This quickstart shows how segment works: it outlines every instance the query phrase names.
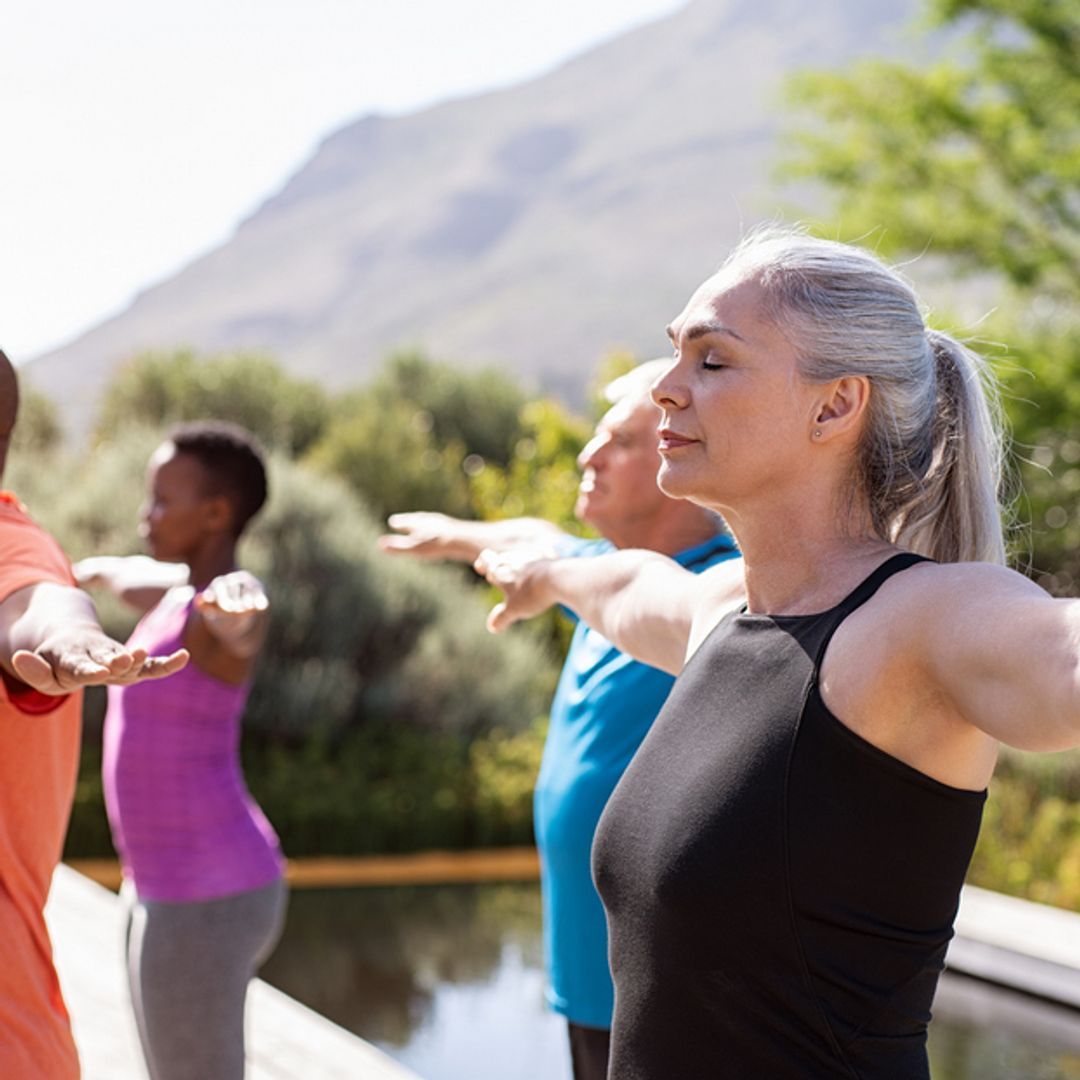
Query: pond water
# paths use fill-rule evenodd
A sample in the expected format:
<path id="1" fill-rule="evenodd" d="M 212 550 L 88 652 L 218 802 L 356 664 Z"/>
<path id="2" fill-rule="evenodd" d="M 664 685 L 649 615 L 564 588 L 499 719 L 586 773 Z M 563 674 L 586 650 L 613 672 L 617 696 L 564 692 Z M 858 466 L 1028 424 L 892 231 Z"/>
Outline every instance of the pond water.
<path id="1" fill-rule="evenodd" d="M 536 884 L 483 884 L 295 891 L 283 940 L 261 974 L 264 979 L 389 1053 L 425 1080 L 571 1080 L 564 1022 L 543 1007 L 539 890 Z M 940 987 L 929 1041 L 934 1080 L 1080 1080 L 1080 1014 L 954 976 L 945 976 Z"/>

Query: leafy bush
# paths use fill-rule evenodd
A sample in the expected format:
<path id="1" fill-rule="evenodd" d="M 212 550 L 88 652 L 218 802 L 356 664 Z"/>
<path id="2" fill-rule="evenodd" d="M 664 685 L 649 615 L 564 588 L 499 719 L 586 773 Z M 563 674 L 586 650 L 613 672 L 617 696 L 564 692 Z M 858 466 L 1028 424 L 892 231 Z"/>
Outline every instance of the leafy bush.
<path id="1" fill-rule="evenodd" d="M 470 517 L 476 516 L 469 490 L 469 477 L 482 473 L 489 464 L 506 464 L 521 433 L 520 413 L 526 400 L 520 388 L 506 376 L 494 371 L 464 372 L 452 366 L 433 362 L 420 353 L 402 353 L 391 356 L 371 384 L 340 397 L 334 406 L 332 420 L 307 459 L 310 464 L 340 477 L 361 495 L 373 514 L 381 520 L 398 511 L 423 509 Z"/>
<path id="2" fill-rule="evenodd" d="M 1005 750 L 991 786 L 983 824 L 968 880 L 977 885 L 1040 902 L 1080 911 L 1080 756 L 1073 754 L 1030 754 Z"/>
<path id="3" fill-rule="evenodd" d="M 248 786 L 279 834 L 284 851 L 292 857 L 333 854 L 350 855 L 527 844 L 532 842 L 532 795 L 547 725 L 539 720 L 517 733 L 496 730 L 474 740 L 458 732 L 417 731 L 408 727 L 363 728 L 346 734 L 333 746 L 315 737 L 297 746 L 268 742 L 249 730 L 242 748 Z M 100 746 L 85 746 L 65 853 L 69 858 L 108 857 L 113 854 L 102 794 Z"/>
<path id="4" fill-rule="evenodd" d="M 304 452 L 321 434 L 329 418 L 329 403 L 323 390 L 313 382 L 288 376 L 274 360 L 262 355 L 243 353 L 201 356 L 189 350 L 144 353 L 131 360 L 114 379 L 103 402 L 96 431 L 98 441 L 111 441 L 117 432 L 133 424 L 151 427 L 162 434 L 169 425 L 181 421 L 212 418 L 234 422 L 252 431 L 265 445 L 293 456 Z"/>

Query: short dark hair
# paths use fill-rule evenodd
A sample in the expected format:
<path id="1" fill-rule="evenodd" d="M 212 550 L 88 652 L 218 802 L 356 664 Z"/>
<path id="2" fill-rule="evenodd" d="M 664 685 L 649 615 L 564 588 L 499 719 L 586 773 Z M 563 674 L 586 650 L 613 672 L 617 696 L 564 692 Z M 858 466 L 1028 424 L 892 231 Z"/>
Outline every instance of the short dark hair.
<path id="1" fill-rule="evenodd" d="M 224 494 L 228 499 L 233 509 L 233 533 L 238 537 L 267 500 L 268 490 L 264 451 L 251 433 L 237 425 L 219 421 L 197 421 L 178 425 L 169 432 L 168 439 L 178 452 L 191 455 L 202 465 L 214 494 Z"/>

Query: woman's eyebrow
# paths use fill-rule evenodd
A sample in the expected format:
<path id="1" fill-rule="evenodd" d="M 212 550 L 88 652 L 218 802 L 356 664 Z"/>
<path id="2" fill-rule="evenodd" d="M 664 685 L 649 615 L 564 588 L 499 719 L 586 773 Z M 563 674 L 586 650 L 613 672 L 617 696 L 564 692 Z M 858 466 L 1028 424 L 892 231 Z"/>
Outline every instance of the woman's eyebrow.
<path id="1" fill-rule="evenodd" d="M 700 321 L 682 329 L 681 334 L 684 338 L 691 341 L 710 334 L 724 334 L 732 337 L 742 342 L 746 340 L 732 328 L 719 321 Z M 675 330 L 674 323 L 665 328 L 667 335 L 673 344 L 677 343 L 679 335 Z"/>

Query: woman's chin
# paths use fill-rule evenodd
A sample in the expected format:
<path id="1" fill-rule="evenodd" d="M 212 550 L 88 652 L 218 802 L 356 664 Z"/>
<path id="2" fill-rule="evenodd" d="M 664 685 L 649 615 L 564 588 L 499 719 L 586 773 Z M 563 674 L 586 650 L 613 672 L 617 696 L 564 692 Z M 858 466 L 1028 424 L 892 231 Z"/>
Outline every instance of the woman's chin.
<path id="1" fill-rule="evenodd" d="M 671 498 L 683 499 L 692 498 L 698 493 L 698 485 L 693 484 L 693 479 L 688 470 L 684 470 L 666 461 L 662 461 L 657 477 L 657 485 L 662 492 Z"/>

